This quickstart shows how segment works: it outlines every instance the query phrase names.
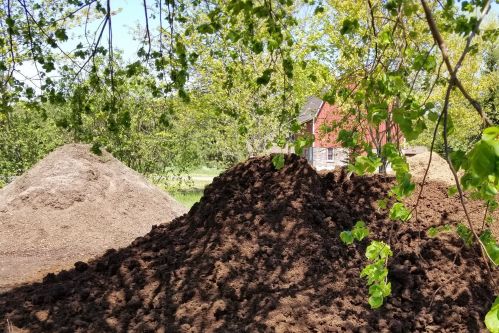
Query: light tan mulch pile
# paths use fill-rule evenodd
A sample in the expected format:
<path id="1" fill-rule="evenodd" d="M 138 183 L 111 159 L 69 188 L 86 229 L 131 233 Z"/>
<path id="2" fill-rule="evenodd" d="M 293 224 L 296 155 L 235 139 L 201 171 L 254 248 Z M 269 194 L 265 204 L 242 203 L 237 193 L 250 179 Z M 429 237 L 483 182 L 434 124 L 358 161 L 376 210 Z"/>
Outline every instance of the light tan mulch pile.
<path id="1" fill-rule="evenodd" d="M 454 185 L 454 180 L 453 176 L 445 159 L 438 155 L 437 153 L 433 152 L 432 159 L 429 171 L 427 177 L 426 181 L 435 181 L 444 183 L 450 185 Z M 411 173 L 417 181 L 422 181 L 426 170 L 428 166 L 429 156 L 430 158 L 430 152 L 425 152 L 414 156 L 407 159 L 410 167 Z"/>
<path id="2" fill-rule="evenodd" d="M 107 249 L 125 246 L 137 237 L 143 235 L 151 230 L 152 225 L 164 223 L 185 213 L 186 209 L 167 194 L 150 183 L 143 177 L 123 164 L 105 151 L 101 157 L 91 153 L 88 145 L 69 144 L 57 149 L 19 178 L 0 190 L 0 289 L 4 289 L 23 282 L 31 281 L 40 277 L 45 273 L 71 267 L 74 262 L 80 260 L 84 261 L 101 254 Z"/>

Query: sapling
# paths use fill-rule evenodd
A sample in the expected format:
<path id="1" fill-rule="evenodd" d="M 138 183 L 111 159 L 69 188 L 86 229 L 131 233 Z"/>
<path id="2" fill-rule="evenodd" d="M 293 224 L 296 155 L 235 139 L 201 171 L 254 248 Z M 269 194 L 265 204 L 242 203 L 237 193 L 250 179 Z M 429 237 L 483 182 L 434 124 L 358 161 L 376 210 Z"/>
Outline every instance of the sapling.
<path id="1" fill-rule="evenodd" d="M 387 263 L 389 257 L 393 255 L 389 245 L 381 241 L 372 241 L 370 245 L 367 247 L 365 255 L 371 263 L 366 266 L 362 271 L 360 275 L 362 277 L 366 277 L 369 288 L 369 297 L 368 301 L 372 309 L 376 309 L 382 306 L 385 298 L 391 294 L 391 284 L 387 278 L 388 274 Z"/>

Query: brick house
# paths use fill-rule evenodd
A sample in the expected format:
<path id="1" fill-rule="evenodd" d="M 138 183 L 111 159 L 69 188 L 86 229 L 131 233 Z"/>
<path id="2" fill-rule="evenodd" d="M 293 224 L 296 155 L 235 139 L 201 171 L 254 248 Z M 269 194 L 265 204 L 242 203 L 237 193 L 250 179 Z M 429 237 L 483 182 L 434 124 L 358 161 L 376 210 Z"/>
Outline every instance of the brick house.
<path id="1" fill-rule="evenodd" d="M 349 152 L 348 148 L 343 148 L 337 140 L 339 129 L 324 134 L 324 127 L 330 127 L 331 123 L 342 120 L 343 115 L 340 109 L 337 105 L 331 105 L 316 97 L 310 97 L 303 107 L 298 117 L 298 122 L 302 125 L 305 132 L 314 135 L 315 140 L 312 146 L 304 150 L 304 155 L 313 167 L 319 170 L 329 170 L 348 164 Z M 386 123 L 382 123 L 377 129 L 370 126 L 363 126 L 364 136 L 367 142 L 371 143 L 373 147 L 386 143 L 386 135 L 389 132 L 391 136 L 391 142 L 397 142 L 401 145 L 405 145 L 405 141 L 398 127 L 392 125 L 391 130 L 387 131 Z M 400 150 L 407 156 L 414 155 L 426 151 L 426 147 L 408 147 Z"/>
<path id="2" fill-rule="evenodd" d="M 302 108 L 297 121 L 303 126 L 303 130 L 307 133 L 314 134 L 315 140 L 312 146 L 304 149 L 304 155 L 312 166 L 320 170 L 326 169 L 329 170 L 339 166 L 347 165 L 349 153 L 347 148 L 342 148 L 340 143 L 336 142 L 337 133 L 330 133 L 327 135 L 321 135 L 320 129 L 323 124 L 334 121 L 340 120 L 340 113 L 338 108 L 334 105 L 329 104 L 316 97 L 310 97 Z"/>

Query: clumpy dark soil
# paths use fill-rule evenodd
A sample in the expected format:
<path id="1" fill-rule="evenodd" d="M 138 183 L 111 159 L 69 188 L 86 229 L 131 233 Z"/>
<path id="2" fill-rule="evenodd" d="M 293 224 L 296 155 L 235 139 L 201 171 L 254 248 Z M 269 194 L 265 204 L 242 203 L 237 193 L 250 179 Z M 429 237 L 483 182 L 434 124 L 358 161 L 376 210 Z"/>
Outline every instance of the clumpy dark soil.
<path id="1" fill-rule="evenodd" d="M 303 159 L 289 155 L 284 168 L 278 171 L 273 168 L 270 157 L 252 159 L 229 170 L 217 178 L 205 191 L 203 199 L 187 214 L 168 224 L 153 227 L 150 233 L 137 239 L 127 248 L 109 251 L 102 257 L 88 264 L 80 262 L 70 271 L 47 275 L 42 282 L 21 287 L 0 295 L 0 325 L 6 325 L 7 319 L 13 326 L 36 332 L 383 332 L 478 332 L 484 329 L 483 318 L 493 300 L 492 277 L 488 275 L 476 248 L 467 248 L 451 233 L 428 239 L 425 232 L 430 225 L 459 222 L 457 199 L 446 197 L 445 186 L 429 183 L 418 213 L 419 220 L 401 224 L 388 221 L 385 212 L 377 209 L 375 202 L 385 195 L 390 179 L 378 177 L 348 177 L 343 171 L 319 176 Z M 369 239 L 348 247 L 339 242 L 339 233 L 360 219 L 365 220 L 371 231 L 370 239 L 391 241 L 394 257 L 388 262 L 393 292 L 381 310 L 371 310 L 367 302 L 367 286 L 359 274 L 366 261 L 364 254 Z"/>

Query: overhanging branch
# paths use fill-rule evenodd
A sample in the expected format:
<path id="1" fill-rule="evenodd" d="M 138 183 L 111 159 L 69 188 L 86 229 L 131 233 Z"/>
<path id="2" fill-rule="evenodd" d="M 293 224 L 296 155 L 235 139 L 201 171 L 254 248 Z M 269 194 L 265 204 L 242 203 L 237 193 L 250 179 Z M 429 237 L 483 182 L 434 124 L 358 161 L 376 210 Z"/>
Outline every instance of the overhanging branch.
<path id="1" fill-rule="evenodd" d="M 457 73 L 466 55 L 469 51 L 473 37 L 475 36 L 482 21 L 484 16 L 486 15 L 490 8 L 490 1 L 486 1 L 481 15 L 469 37 L 468 37 L 466 45 L 455 67 L 451 63 L 448 53 L 448 50 L 445 42 L 437 26 L 430 8 L 425 0 L 421 0 L 427 22 L 433 37 L 441 52 L 443 60 L 446 66 L 450 76 L 450 79 L 461 92 L 462 94 L 476 110 L 486 125 L 491 127 L 492 123 L 485 114 L 479 102 L 474 99 L 466 90 L 458 78 Z"/>

